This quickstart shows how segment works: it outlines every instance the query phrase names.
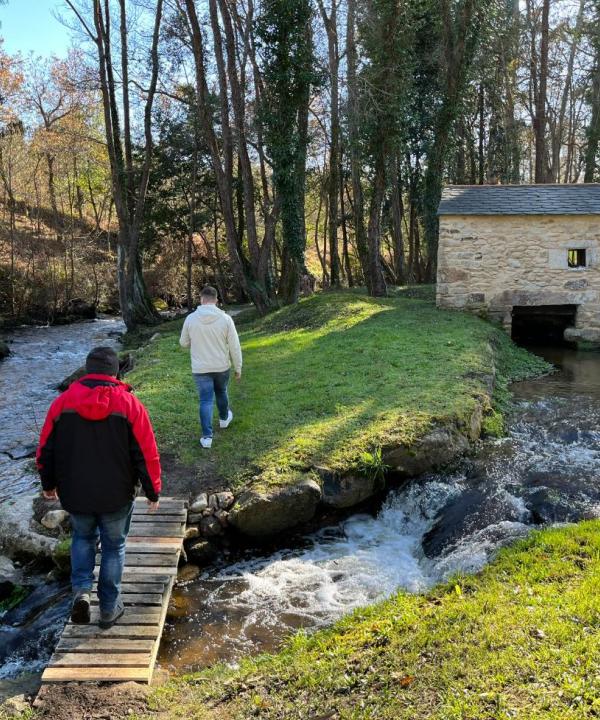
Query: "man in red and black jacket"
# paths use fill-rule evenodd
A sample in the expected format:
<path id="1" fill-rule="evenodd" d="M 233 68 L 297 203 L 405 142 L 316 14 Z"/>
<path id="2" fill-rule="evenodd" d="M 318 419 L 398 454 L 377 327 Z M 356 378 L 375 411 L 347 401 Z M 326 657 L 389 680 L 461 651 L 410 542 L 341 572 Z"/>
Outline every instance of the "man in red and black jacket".
<path id="1" fill-rule="evenodd" d="M 86 361 L 86 375 L 74 383 L 51 404 L 43 427 L 36 458 L 45 498 L 49 500 L 59 498 L 63 508 L 69 512 L 73 531 L 71 551 L 73 599 L 71 618 L 74 623 L 90 622 L 90 594 L 92 589 L 97 541 L 100 537 L 102 553 L 98 587 L 101 628 L 111 627 L 124 611 L 120 590 L 125 554 L 125 544 L 130 525 L 136 488 L 139 481 L 152 510 L 157 508 L 161 489 L 161 472 L 159 456 L 152 426 L 146 409 L 131 391 L 131 387 L 117 379 L 119 367 L 117 354 L 109 347 L 97 347 L 90 352 Z"/>

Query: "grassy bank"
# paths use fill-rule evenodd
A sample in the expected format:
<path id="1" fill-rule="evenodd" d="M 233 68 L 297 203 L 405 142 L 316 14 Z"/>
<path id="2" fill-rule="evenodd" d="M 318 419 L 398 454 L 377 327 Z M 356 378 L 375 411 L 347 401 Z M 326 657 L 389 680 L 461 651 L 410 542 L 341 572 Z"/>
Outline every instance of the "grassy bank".
<path id="1" fill-rule="evenodd" d="M 390 445 L 411 444 L 437 421 L 465 422 L 484 392 L 483 380 L 494 364 L 497 369 L 497 401 L 502 402 L 508 382 L 539 372 L 547 367 L 542 361 L 515 347 L 502 331 L 473 316 L 436 310 L 433 301 L 403 297 L 376 299 L 353 293 L 319 294 L 267 317 L 240 326 L 244 355 L 244 375 L 241 383 L 230 388 L 235 419 L 230 429 L 217 433 L 211 452 L 202 456 L 198 441 L 197 398 L 190 371 L 188 354 L 178 347 L 179 322 L 169 324 L 141 356 L 137 368 L 128 378 L 150 410 L 163 451 L 172 452 L 201 477 L 210 476 L 235 488 L 252 481 L 264 484 L 286 484 L 316 465 L 344 471 L 362 466 L 363 454 Z"/>
<path id="2" fill-rule="evenodd" d="M 294 637 L 280 654 L 247 660 L 235 671 L 221 666 L 174 682 L 155 693 L 151 705 L 161 718 L 228 719 L 259 717 L 268 720 L 370 720 L 376 718 L 394 720 L 510 720 L 571 720 L 600 717 L 600 523 L 596 521 L 539 532 L 500 553 L 499 557 L 479 575 L 461 578 L 421 596 L 401 593 L 384 603 L 354 613 L 327 631 Z"/>

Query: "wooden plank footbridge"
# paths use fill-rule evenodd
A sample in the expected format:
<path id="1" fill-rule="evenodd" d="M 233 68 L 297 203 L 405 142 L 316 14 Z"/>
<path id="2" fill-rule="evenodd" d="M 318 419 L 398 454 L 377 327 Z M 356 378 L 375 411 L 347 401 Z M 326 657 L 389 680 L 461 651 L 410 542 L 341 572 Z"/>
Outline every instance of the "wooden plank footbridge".
<path id="1" fill-rule="evenodd" d="M 121 595 L 125 604 L 125 613 L 112 628 L 103 630 L 98 626 L 99 612 L 94 584 L 92 599 L 91 623 L 87 625 L 67 623 L 54 653 L 42 677 L 42 683 L 107 681 L 112 682 L 136 681 L 150 683 L 153 673 L 172 589 L 175 579 L 184 536 L 187 512 L 184 501 L 171 498 L 161 498 L 158 510 L 150 513 L 144 498 L 136 498 L 130 531 L 127 543 Z M 97 581 L 100 556 L 97 556 L 94 576 Z"/>

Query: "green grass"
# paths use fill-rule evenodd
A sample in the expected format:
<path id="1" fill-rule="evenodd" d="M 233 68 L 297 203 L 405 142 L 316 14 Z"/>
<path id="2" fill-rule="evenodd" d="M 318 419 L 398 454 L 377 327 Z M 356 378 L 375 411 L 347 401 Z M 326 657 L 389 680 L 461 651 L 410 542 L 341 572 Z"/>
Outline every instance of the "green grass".
<path id="1" fill-rule="evenodd" d="M 373 719 L 404 720 L 576 720 L 600 717 L 600 521 L 538 532 L 500 553 L 496 560 L 478 575 L 458 578 L 423 595 L 400 593 L 385 602 L 354 613 L 324 632 L 295 635 L 279 654 L 244 660 L 237 670 L 221 666 L 177 680 L 155 692 L 151 707 L 164 713 L 159 717 L 215 720 L 258 717 L 267 720 L 369 720 Z"/>
<path id="2" fill-rule="evenodd" d="M 377 453 L 377 449 L 399 444 L 411 444 L 436 422 L 465 423 L 484 393 L 482 381 L 494 362 L 498 369 L 499 410 L 509 381 L 547 370 L 546 363 L 514 346 L 502 331 L 474 316 L 437 310 L 432 301 L 401 296 L 376 300 L 357 293 L 321 293 L 265 318 L 240 324 L 244 358 L 244 375 L 240 385 L 232 384 L 231 398 L 236 420 L 227 432 L 217 433 L 210 456 L 201 457 L 198 441 L 197 398 L 189 364 L 189 354 L 178 347 L 179 321 L 161 327 L 161 337 L 142 352 L 137 369 L 127 377 L 149 410 L 158 433 L 160 448 L 175 453 L 184 464 L 195 466 L 199 473 L 210 472 L 236 489 L 251 481 L 263 484 L 286 484 L 317 465 L 343 471 L 359 468 L 364 453 Z M 490 427 L 499 431 L 502 417 L 491 415 Z"/>

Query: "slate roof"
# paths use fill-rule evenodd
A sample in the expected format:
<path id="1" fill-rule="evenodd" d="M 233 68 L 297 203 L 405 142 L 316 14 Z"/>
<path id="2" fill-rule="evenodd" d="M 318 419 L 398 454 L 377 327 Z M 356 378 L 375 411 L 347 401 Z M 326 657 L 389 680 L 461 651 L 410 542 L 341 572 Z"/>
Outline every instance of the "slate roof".
<path id="1" fill-rule="evenodd" d="M 546 185 L 505 185 L 447 186 L 442 193 L 442 197 L 438 210 L 438 215 L 575 215 L 600 214 L 600 184 L 550 184 Z"/>

